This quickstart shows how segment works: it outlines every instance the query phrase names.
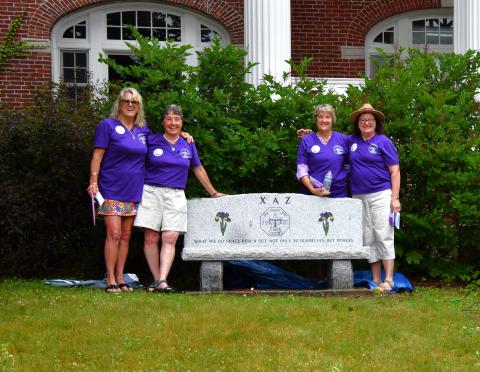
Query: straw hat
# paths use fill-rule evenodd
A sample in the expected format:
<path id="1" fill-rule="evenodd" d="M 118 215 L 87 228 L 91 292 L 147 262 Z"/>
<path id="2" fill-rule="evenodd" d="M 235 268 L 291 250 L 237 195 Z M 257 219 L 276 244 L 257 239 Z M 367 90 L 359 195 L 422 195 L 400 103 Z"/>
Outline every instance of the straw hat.
<path id="1" fill-rule="evenodd" d="M 365 103 L 357 110 L 353 112 L 349 115 L 350 120 L 352 123 L 356 123 L 359 116 L 365 113 L 369 113 L 375 116 L 377 120 L 383 123 L 385 118 L 383 113 L 374 109 L 372 105 L 368 103 Z"/>

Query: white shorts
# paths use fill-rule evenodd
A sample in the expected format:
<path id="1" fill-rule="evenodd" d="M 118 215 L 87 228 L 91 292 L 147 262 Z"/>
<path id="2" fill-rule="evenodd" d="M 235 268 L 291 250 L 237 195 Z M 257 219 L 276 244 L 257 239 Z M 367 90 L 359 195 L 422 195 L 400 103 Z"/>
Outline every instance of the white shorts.
<path id="1" fill-rule="evenodd" d="M 395 259 L 394 242 L 394 227 L 389 223 L 389 219 L 391 208 L 391 190 L 389 189 L 380 192 L 365 194 L 352 195 L 352 198 L 361 199 L 363 207 L 363 244 L 370 247 L 370 256 L 369 263 L 373 263 L 384 259 L 386 260 Z"/>
<path id="2" fill-rule="evenodd" d="M 184 190 L 165 187 L 157 187 L 148 185 L 144 185 L 142 200 L 139 206 L 137 214 L 134 222 L 134 226 L 151 229 L 157 231 L 177 231 L 184 234 L 187 230 L 187 201 L 185 195 Z"/>

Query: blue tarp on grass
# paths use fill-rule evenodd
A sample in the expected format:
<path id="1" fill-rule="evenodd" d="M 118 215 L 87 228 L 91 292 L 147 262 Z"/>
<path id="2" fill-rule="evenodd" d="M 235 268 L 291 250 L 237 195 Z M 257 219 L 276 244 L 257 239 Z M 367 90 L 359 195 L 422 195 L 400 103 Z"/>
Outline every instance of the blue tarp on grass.
<path id="1" fill-rule="evenodd" d="M 278 267 L 266 261 L 246 260 L 231 260 L 224 262 L 224 289 L 296 289 L 300 290 L 317 289 L 326 289 L 326 282 L 316 282 Z M 368 270 L 354 271 L 354 287 L 364 287 L 372 290 L 376 287 L 375 283 L 371 281 L 371 272 Z M 413 292 L 413 287 L 406 277 L 400 273 L 394 273 L 394 279 L 395 285 L 391 293 L 405 292 Z M 384 273 L 382 270 L 382 278 L 384 279 Z"/>

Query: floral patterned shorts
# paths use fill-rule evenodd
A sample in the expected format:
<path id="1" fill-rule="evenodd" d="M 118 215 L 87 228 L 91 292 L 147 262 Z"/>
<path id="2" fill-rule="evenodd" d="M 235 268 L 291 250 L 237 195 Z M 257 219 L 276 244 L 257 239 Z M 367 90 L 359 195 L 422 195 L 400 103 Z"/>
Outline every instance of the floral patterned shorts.
<path id="1" fill-rule="evenodd" d="M 104 203 L 99 207 L 97 211 L 98 215 L 105 215 L 128 216 L 135 216 L 137 213 L 139 203 L 131 202 L 125 202 L 114 200 L 109 199 L 105 199 Z"/>

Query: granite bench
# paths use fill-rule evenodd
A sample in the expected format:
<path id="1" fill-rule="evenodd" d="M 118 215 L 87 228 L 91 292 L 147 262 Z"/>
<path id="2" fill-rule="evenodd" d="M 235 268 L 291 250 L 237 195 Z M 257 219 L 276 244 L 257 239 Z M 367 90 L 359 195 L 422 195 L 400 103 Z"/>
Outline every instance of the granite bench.
<path id="1" fill-rule="evenodd" d="M 200 291 L 223 291 L 223 260 L 328 260 L 328 286 L 333 289 L 348 289 L 353 287 L 352 259 L 367 259 L 369 255 L 369 248 L 362 245 L 362 206 L 359 200 L 347 198 L 334 199 L 291 193 L 260 193 L 252 194 L 231 195 L 219 198 L 201 198 L 188 200 L 188 232 L 185 236 L 182 257 L 185 261 L 202 261 L 200 272 Z"/>

